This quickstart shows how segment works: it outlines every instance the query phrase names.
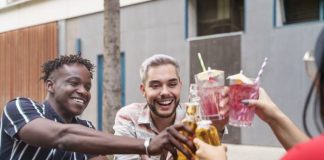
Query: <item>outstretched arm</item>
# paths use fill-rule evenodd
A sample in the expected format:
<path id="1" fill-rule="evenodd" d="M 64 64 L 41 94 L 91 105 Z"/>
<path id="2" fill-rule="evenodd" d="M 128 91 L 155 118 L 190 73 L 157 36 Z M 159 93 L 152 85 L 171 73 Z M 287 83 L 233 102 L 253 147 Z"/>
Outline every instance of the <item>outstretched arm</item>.
<path id="1" fill-rule="evenodd" d="M 303 132 L 290 120 L 288 116 L 283 113 L 271 99 L 264 90 L 265 89 L 260 88 L 259 93 L 259 100 L 244 100 L 243 103 L 245 103 L 249 105 L 250 106 L 256 106 L 256 114 L 264 121 L 270 126 L 277 138 L 286 150 L 290 149 L 293 146 L 298 143 L 303 142 L 309 140 L 309 137 Z"/>
<path id="2" fill-rule="evenodd" d="M 144 140 L 132 138 L 124 136 L 115 136 L 109 133 L 100 132 L 80 125 L 70 124 L 61 124 L 42 118 L 38 118 L 24 125 L 18 133 L 20 139 L 31 145 L 46 147 L 60 148 L 60 149 L 85 153 L 92 154 L 114 154 L 118 153 L 125 154 L 146 154 L 144 144 Z M 185 143 L 190 145 L 192 150 L 194 149 L 193 144 L 189 142 L 186 138 L 177 132 L 181 130 L 185 130 L 191 132 L 189 128 L 181 124 L 177 124 L 169 127 L 152 139 L 150 144 L 148 147 L 148 151 L 150 155 L 159 155 L 163 150 L 167 150 L 176 155 L 176 151 L 174 147 L 183 152 L 188 158 L 192 158 L 190 154 L 180 143 Z"/>
<path id="3" fill-rule="evenodd" d="M 42 118 L 38 118 L 26 124 L 18 133 L 19 137 L 28 144 L 37 146 L 46 147 L 60 148 L 60 149 L 73 151 L 92 154 L 101 154 L 124 153 L 145 153 L 144 147 L 143 145 L 144 141 L 142 140 L 125 137 L 118 136 L 114 136 L 108 133 L 99 132 L 89 128 L 80 125 L 72 124 L 62 124 L 58 123 Z"/>

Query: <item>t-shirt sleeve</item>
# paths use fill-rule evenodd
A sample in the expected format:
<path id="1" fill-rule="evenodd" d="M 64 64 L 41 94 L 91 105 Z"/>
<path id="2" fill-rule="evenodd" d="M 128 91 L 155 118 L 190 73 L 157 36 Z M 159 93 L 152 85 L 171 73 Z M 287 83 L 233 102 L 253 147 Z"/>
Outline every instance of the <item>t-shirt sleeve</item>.
<path id="1" fill-rule="evenodd" d="M 3 128 L 6 133 L 11 137 L 14 138 L 18 138 L 18 135 L 17 137 L 19 131 L 24 125 L 37 118 L 44 118 L 43 113 L 42 115 L 41 107 L 36 103 L 30 99 L 26 98 L 17 97 L 17 98 L 12 100 L 5 105 L 2 118 L 3 124 Z"/>
<path id="2" fill-rule="evenodd" d="M 311 140 L 305 143 L 302 143 L 298 144 L 289 150 L 286 154 L 282 159 L 283 160 L 324 160 L 323 143 L 324 145 L 324 134 L 322 134 L 322 135 Z"/>

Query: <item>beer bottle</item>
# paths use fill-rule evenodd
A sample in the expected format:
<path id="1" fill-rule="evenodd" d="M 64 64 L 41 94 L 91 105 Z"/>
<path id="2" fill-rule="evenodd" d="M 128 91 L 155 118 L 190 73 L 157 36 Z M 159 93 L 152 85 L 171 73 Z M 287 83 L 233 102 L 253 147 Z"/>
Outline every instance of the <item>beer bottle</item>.
<path id="1" fill-rule="evenodd" d="M 196 84 L 192 84 L 190 85 L 189 98 L 189 103 L 186 103 L 186 115 L 184 119 L 183 118 L 182 123 L 188 126 L 193 130 L 191 131 L 195 131 L 197 127 L 198 114 L 200 107 L 200 98 L 198 95 L 197 86 Z M 185 160 L 187 159 L 184 154 L 178 151 L 178 159 L 176 160 Z M 180 131 L 181 134 L 185 136 L 190 140 L 193 140 L 193 136 L 192 138 L 187 132 Z M 194 157 L 194 153 L 192 153 L 190 149 L 185 145 L 184 146 Z"/>
<path id="2" fill-rule="evenodd" d="M 186 114 L 185 118 L 181 121 L 184 124 L 188 126 L 193 130 L 191 131 L 195 131 L 195 130 L 197 126 L 196 119 L 196 115 L 197 107 L 196 103 L 187 103 Z M 178 152 L 178 156 L 177 160 L 185 160 L 187 159 L 184 154 L 179 151 Z M 186 132 L 182 131 L 180 131 L 180 135 L 181 134 L 185 136 L 190 140 L 194 139 Z M 185 145 L 183 146 L 193 155 L 194 155 L 189 148 Z"/>
<path id="3" fill-rule="evenodd" d="M 206 143 L 207 143 L 211 145 L 216 146 L 220 145 L 220 141 L 217 130 L 213 125 L 210 125 L 213 123 L 209 120 L 202 120 L 197 122 L 198 125 L 195 131 L 195 137 L 198 138 Z"/>

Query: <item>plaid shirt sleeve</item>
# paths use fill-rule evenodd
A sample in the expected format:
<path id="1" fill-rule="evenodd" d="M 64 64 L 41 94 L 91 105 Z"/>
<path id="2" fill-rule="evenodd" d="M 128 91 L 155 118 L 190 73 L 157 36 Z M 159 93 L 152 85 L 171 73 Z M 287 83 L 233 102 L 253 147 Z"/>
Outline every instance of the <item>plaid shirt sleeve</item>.
<path id="1" fill-rule="evenodd" d="M 121 109 L 117 114 L 115 119 L 115 123 L 113 127 L 115 133 L 113 134 L 121 136 L 126 136 L 136 138 L 135 126 L 135 122 L 132 121 L 131 116 L 129 116 L 129 112 L 126 110 Z M 141 155 L 133 154 L 115 154 L 114 156 L 114 160 L 137 160 L 141 159 L 140 156 Z"/>

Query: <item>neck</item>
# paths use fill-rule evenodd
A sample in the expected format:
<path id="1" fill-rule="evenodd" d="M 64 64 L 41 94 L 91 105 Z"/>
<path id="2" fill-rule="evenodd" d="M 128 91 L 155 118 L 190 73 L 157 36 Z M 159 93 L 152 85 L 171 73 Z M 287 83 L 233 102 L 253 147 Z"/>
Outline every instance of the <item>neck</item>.
<path id="1" fill-rule="evenodd" d="M 150 115 L 151 113 L 152 120 L 156 128 L 159 132 L 163 131 L 164 129 L 174 124 L 175 119 L 176 115 L 176 113 L 175 113 L 171 116 L 166 118 L 162 118 L 157 116 L 151 112 Z"/>
<path id="2" fill-rule="evenodd" d="M 50 107 L 52 107 L 55 112 L 63 119 L 65 123 L 71 123 L 74 116 L 72 116 L 68 114 L 65 113 L 63 109 L 65 107 L 60 107 L 60 103 L 59 105 L 53 98 L 49 98 L 49 97 L 48 95 L 46 99 L 50 105 Z"/>

